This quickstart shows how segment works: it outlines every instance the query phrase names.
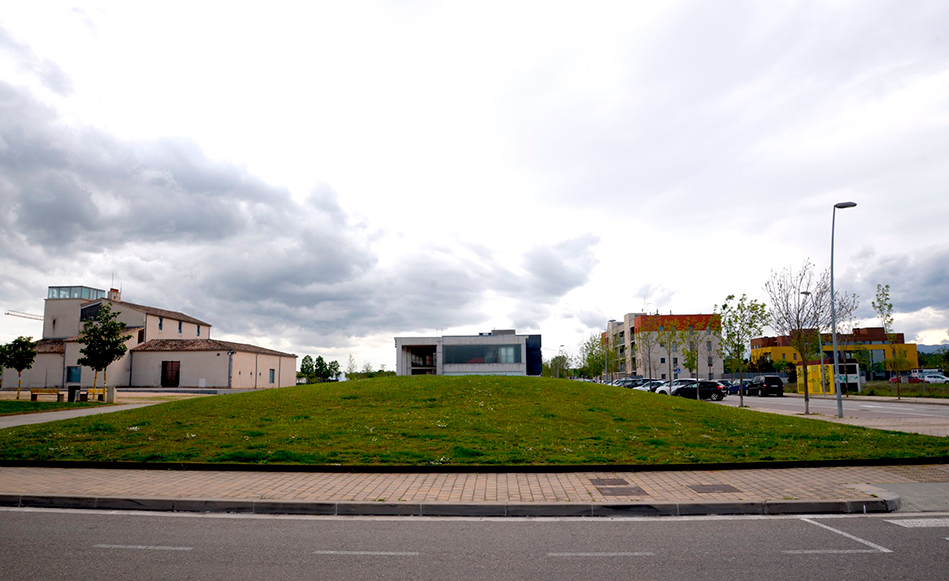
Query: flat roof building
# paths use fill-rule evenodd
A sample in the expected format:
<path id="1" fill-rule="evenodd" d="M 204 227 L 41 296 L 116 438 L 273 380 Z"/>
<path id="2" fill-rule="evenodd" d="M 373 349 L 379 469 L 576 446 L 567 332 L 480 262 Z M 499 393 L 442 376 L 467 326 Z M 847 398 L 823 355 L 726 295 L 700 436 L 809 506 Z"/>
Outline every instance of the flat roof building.
<path id="1" fill-rule="evenodd" d="M 541 335 L 517 335 L 514 330 L 494 330 L 474 336 L 395 337 L 397 375 L 501 375 L 540 376 L 542 372 Z"/>

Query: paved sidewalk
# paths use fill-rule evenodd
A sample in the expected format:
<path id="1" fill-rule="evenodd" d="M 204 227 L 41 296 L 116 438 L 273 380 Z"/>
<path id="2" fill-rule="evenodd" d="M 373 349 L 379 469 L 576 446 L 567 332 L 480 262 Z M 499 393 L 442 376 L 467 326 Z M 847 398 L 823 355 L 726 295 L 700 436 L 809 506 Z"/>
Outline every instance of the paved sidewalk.
<path id="1" fill-rule="evenodd" d="M 119 470 L 1 467 L 0 472 L 0 506 L 158 510 L 343 515 L 488 516 L 575 516 L 741 514 L 791 514 L 881 512 L 897 510 L 901 499 L 884 487 L 949 482 L 949 465 L 857 467 L 672 472 L 443 474 L 421 473 L 327 473 Z"/>

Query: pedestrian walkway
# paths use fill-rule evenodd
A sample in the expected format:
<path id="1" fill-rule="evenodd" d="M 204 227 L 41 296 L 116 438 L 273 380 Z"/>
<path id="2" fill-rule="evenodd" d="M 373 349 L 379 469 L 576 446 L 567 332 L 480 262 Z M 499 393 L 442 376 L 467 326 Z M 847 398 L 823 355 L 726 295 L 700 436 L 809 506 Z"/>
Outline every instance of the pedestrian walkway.
<path id="1" fill-rule="evenodd" d="M 538 473 L 338 473 L 124 470 L 0 467 L 0 506 L 162 510 L 349 515 L 556 516 L 740 514 L 794 514 L 876 512 L 897 510 L 900 497 L 886 490 L 886 486 L 917 485 L 921 483 L 949 483 L 949 465 L 848 467 L 759 470 Z"/>
<path id="2" fill-rule="evenodd" d="M 0 430 L 11 427 L 36 424 L 101 414 L 134 409 L 155 404 L 153 403 L 138 403 L 134 404 L 126 404 L 105 406 L 90 408 L 79 408 L 4 416 L 0 416 Z"/>

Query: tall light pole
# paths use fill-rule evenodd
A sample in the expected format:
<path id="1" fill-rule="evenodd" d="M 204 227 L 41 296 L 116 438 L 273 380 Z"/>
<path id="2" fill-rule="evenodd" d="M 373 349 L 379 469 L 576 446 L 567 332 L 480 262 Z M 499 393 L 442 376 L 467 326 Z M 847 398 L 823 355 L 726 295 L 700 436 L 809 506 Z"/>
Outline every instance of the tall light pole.
<path id="1" fill-rule="evenodd" d="M 817 334 L 819 349 L 819 366 L 821 381 L 821 391 L 822 395 L 826 395 L 825 382 L 823 358 L 823 351 L 821 334 L 820 321 L 817 321 Z M 808 297 L 812 294 L 811 291 L 801 291 L 800 294 Z M 807 365 L 806 360 L 803 365 Z M 806 385 L 804 389 L 808 389 Z"/>
<path id="2" fill-rule="evenodd" d="M 832 220 L 831 254 L 830 269 L 831 303 L 832 327 L 833 357 L 833 369 L 838 412 L 838 417 L 842 419 L 843 415 L 842 401 L 838 371 L 838 353 L 837 340 L 836 317 L 835 309 L 836 297 L 834 287 L 834 237 L 836 209 L 843 209 L 855 207 L 857 204 L 854 202 L 841 202 L 835 204 L 833 209 Z"/>
<path id="3" fill-rule="evenodd" d="M 558 351 L 557 360 L 558 358 L 557 369 L 557 377 L 559 380 L 560 376 L 561 367 L 563 364 L 563 360 L 562 358 L 564 345 L 560 345 Z"/>

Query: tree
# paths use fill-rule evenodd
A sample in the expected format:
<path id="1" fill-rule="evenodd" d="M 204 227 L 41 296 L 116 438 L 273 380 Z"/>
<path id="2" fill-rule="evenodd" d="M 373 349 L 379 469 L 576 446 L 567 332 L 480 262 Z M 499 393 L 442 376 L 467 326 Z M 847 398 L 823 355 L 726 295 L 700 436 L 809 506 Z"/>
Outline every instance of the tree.
<path id="1" fill-rule="evenodd" d="M 21 378 L 23 370 L 31 368 L 34 362 L 36 355 L 36 344 L 32 341 L 32 337 L 26 337 L 20 336 L 5 346 L 3 350 L 3 365 L 17 370 L 18 374 L 18 383 L 16 399 L 20 399 L 20 395 L 22 380 Z M 0 373 L 2 373 L 2 367 L 0 367 Z"/>
<path id="2" fill-rule="evenodd" d="M 346 371 L 347 379 L 353 379 L 357 371 L 357 365 L 354 357 L 350 354 L 348 357 L 348 359 Z"/>
<path id="3" fill-rule="evenodd" d="M 847 295 L 837 290 L 836 297 L 831 297 L 829 271 L 815 273 L 813 264 L 807 259 L 799 272 L 795 272 L 790 268 L 786 268 L 779 272 L 772 271 L 771 278 L 765 285 L 770 300 L 769 321 L 772 328 L 780 335 L 788 336 L 790 345 L 796 352 L 802 364 L 804 385 L 805 414 L 809 414 L 809 394 L 807 378 L 807 359 L 816 344 L 816 336 L 820 329 L 829 325 L 831 312 L 830 304 L 833 299 L 838 317 L 844 319 L 851 317 L 857 306 L 856 295 Z"/>
<path id="4" fill-rule="evenodd" d="M 641 323 L 635 330 L 636 350 L 643 360 L 647 378 L 651 379 L 655 379 L 653 364 L 653 356 L 659 342 L 655 319 L 650 316 L 645 316 L 640 318 Z"/>
<path id="5" fill-rule="evenodd" d="M 884 359 L 884 364 L 887 369 L 895 374 L 896 378 L 897 398 L 900 399 L 900 373 L 906 366 L 906 350 L 896 348 L 897 336 L 893 331 L 893 305 L 890 299 L 890 286 L 877 284 L 876 299 L 870 303 L 881 322 L 887 338 L 887 343 L 890 350 L 890 357 Z"/>
<path id="6" fill-rule="evenodd" d="M 698 381 L 697 371 L 699 358 L 700 342 L 700 336 L 694 324 L 689 324 L 686 328 L 678 331 L 678 341 L 683 347 L 683 366 L 690 371 L 692 375 Z M 700 391 L 697 383 L 696 388 L 696 400 L 700 399 Z"/>
<path id="7" fill-rule="evenodd" d="M 318 356 L 314 363 L 314 373 L 318 381 L 326 381 L 329 377 L 329 370 L 325 361 L 322 356 Z"/>
<path id="8" fill-rule="evenodd" d="M 590 378 L 600 376 L 604 369 L 604 346 L 600 334 L 594 333 L 585 341 L 579 347 L 581 369 L 584 375 Z"/>
<path id="9" fill-rule="evenodd" d="M 372 366 L 370 362 L 365 362 L 362 368 L 363 378 L 368 378 L 372 377 L 373 371 Z"/>
<path id="10" fill-rule="evenodd" d="M 557 378 L 565 377 L 570 366 L 570 356 L 562 352 L 548 361 L 548 372 L 547 376 Z"/>
<path id="11" fill-rule="evenodd" d="M 99 370 L 103 372 L 103 389 L 106 393 L 106 399 L 107 403 L 113 403 L 115 398 L 115 387 L 109 388 L 107 382 L 107 367 L 122 357 L 127 351 L 126 340 L 131 336 L 124 333 L 127 324 L 117 320 L 118 313 L 112 311 L 109 303 L 102 303 L 94 321 L 88 324 L 79 336 L 78 342 L 84 346 L 79 352 L 84 355 L 76 361 L 80 365 L 90 367 L 95 370 L 93 389 L 95 389 Z"/>
<path id="12" fill-rule="evenodd" d="M 746 347 L 750 347 L 751 339 L 761 336 L 768 317 L 767 308 L 765 304 L 753 299 L 748 299 L 744 293 L 740 299 L 733 303 L 735 295 L 728 295 L 720 310 L 721 322 L 719 333 L 719 350 L 724 361 L 729 363 L 736 368 L 739 374 L 740 396 L 739 407 L 743 407 L 744 389 L 743 375 Z"/>
<path id="13" fill-rule="evenodd" d="M 679 335 L 674 324 L 660 325 L 656 331 L 657 339 L 659 346 L 665 349 L 666 353 L 666 359 L 668 367 L 668 374 L 667 378 L 670 382 L 674 379 L 673 372 L 673 354 L 678 352 Z"/>
<path id="14" fill-rule="evenodd" d="M 301 362 L 300 373 L 307 378 L 307 381 L 311 381 L 315 373 L 314 363 L 313 358 L 309 355 L 305 355 Z"/>
<path id="15" fill-rule="evenodd" d="M 330 376 L 334 380 L 338 380 L 341 372 L 340 370 L 340 366 L 339 362 L 334 360 L 327 364 L 327 366 Z"/>

